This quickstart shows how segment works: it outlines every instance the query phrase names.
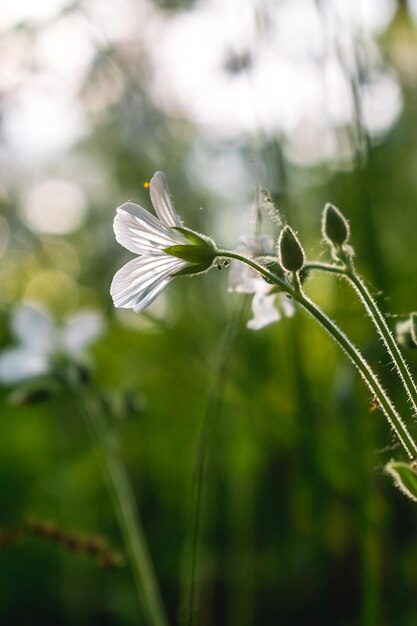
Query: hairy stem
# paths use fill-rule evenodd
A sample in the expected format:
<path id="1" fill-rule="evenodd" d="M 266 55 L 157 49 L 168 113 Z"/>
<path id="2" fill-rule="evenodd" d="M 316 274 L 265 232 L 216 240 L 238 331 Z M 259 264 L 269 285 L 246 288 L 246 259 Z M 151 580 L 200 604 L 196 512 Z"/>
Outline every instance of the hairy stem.
<path id="1" fill-rule="evenodd" d="M 381 408 L 393 430 L 410 458 L 414 458 L 417 453 L 417 447 L 408 430 L 394 406 L 386 391 L 382 386 L 378 378 L 359 350 L 324 312 L 308 298 L 303 293 L 301 297 L 298 301 L 322 326 L 331 336 L 338 345 L 343 349 L 360 372 L 361 376 L 374 396 L 378 398 Z"/>
<path id="2" fill-rule="evenodd" d="M 389 328 L 386 319 L 363 281 L 356 271 L 352 262 L 347 266 L 338 266 L 321 263 L 309 263 L 307 269 L 315 269 L 328 272 L 336 273 L 348 279 L 358 294 L 369 316 L 382 340 L 406 392 L 412 408 L 414 416 L 417 417 L 417 387 L 402 353 Z"/>
<path id="3" fill-rule="evenodd" d="M 388 326 L 385 318 L 363 281 L 356 273 L 353 267 L 347 271 L 346 275 L 356 290 L 379 334 L 397 371 L 399 376 L 406 391 L 413 410 L 414 417 L 417 415 L 417 387 L 412 377 L 407 364 Z"/>
<path id="4" fill-rule="evenodd" d="M 377 397 L 381 408 L 389 423 L 409 457 L 414 458 L 417 454 L 417 446 L 387 393 L 369 364 L 358 349 L 329 317 L 314 303 L 306 296 L 300 288 L 296 289 L 251 259 L 234 252 L 218 251 L 219 256 L 236 259 L 250 266 L 271 282 L 276 285 L 283 291 L 289 295 L 311 314 L 348 356 L 360 372 L 361 376 L 373 395 Z M 307 268 L 313 269 L 310 264 Z"/>
<path id="5" fill-rule="evenodd" d="M 216 250 L 216 254 L 218 257 L 234 259 L 243 263 L 249 266 L 264 277 L 269 282 L 279 287 L 280 290 L 295 298 L 296 290 L 292 285 L 264 267 L 251 258 L 241 255 L 236 252 L 227 250 Z"/>

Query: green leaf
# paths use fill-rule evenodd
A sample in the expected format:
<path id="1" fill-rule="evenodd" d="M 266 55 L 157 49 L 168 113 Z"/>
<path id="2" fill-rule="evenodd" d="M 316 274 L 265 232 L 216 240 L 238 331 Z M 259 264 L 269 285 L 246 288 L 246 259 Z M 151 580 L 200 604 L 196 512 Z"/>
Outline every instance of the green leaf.
<path id="1" fill-rule="evenodd" d="M 409 497 L 413 501 L 417 502 L 417 469 L 415 461 L 411 463 L 403 462 L 397 462 L 392 460 L 385 466 L 385 470 L 393 479 L 395 484 L 403 494 Z"/>

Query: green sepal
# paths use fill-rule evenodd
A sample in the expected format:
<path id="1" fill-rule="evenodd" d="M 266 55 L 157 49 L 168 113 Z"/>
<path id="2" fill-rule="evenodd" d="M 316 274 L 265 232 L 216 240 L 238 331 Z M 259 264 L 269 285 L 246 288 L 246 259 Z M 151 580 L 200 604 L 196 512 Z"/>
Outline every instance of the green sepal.
<path id="1" fill-rule="evenodd" d="M 183 260 L 191 264 L 205 264 L 207 268 L 213 261 L 215 257 L 212 249 L 204 248 L 194 245 L 183 244 L 178 244 L 163 249 L 164 252 L 168 254 Z"/>
<path id="2" fill-rule="evenodd" d="M 281 264 L 279 262 L 278 257 L 274 257 L 269 255 L 270 256 L 261 257 L 263 256 L 256 257 L 256 261 L 262 266 L 266 268 L 269 272 L 273 274 L 282 281 L 287 282 L 287 275 Z M 278 293 L 280 290 L 272 281 L 264 277 L 264 280 L 268 283 L 275 286 L 275 291 Z"/>
<path id="3" fill-rule="evenodd" d="M 183 268 L 173 275 L 191 274 L 204 271 L 210 267 L 216 257 L 215 249 L 211 240 L 204 238 L 193 231 L 179 227 L 174 228 L 183 234 L 190 243 L 188 244 L 177 244 L 164 248 L 163 251 L 168 254 L 183 260 L 190 264 L 190 267 Z"/>
<path id="4" fill-rule="evenodd" d="M 393 478 L 395 486 L 405 495 L 409 497 L 413 501 L 417 502 L 417 470 L 416 463 L 399 462 L 391 460 L 385 467 L 385 472 L 389 474 Z"/>
<path id="5" fill-rule="evenodd" d="M 195 264 L 187 266 L 173 273 L 172 276 L 176 276 L 196 274 L 204 272 L 211 266 L 211 263 L 201 263 L 199 264 Z"/>
<path id="6" fill-rule="evenodd" d="M 207 248 L 209 250 L 213 251 L 214 249 L 213 242 L 209 239 L 195 232 L 185 228 L 181 227 L 175 227 L 172 229 L 179 232 L 195 246 Z"/>
<path id="7" fill-rule="evenodd" d="M 278 257 L 267 256 L 263 257 L 261 256 L 256 258 L 257 262 L 258 262 L 270 272 L 274 274 L 281 279 L 285 281 L 286 274 L 279 262 Z"/>

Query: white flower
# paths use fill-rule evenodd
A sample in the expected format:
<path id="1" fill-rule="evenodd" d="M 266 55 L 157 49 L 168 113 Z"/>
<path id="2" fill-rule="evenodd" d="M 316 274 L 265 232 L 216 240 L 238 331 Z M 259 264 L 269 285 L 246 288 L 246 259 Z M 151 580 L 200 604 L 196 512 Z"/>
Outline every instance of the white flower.
<path id="1" fill-rule="evenodd" d="M 284 294 L 280 294 L 279 303 L 280 312 L 276 307 L 276 288 L 264 280 L 261 275 L 249 266 L 237 261 L 232 261 L 229 277 L 228 290 L 243 293 L 253 293 L 252 308 L 253 317 L 248 322 L 247 327 L 253 330 L 258 330 L 281 319 L 281 312 L 289 318 L 296 312 L 292 301 Z M 264 236 L 246 236 L 241 238 L 243 245 L 240 249 L 240 253 L 251 257 L 255 256 L 269 255 L 273 252 L 274 242 L 272 237 Z"/>
<path id="2" fill-rule="evenodd" d="M 140 256 L 129 262 L 117 272 L 113 279 L 110 290 L 115 307 L 132 308 L 136 312 L 142 311 L 151 303 L 176 275 L 202 272 L 209 268 L 215 258 L 214 247 L 210 240 L 184 228 L 171 202 L 165 176 L 162 172 L 156 172 L 150 183 L 151 200 L 158 217 L 154 216 L 139 205 L 129 202 L 117 208 L 117 212 L 114 222 L 114 230 L 117 241 L 128 250 Z"/>
<path id="3" fill-rule="evenodd" d="M 88 346 L 99 337 L 103 329 L 102 317 L 95 311 L 80 311 L 68 317 L 62 326 L 57 326 L 47 311 L 36 305 L 21 305 L 13 312 L 11 322 L 11 331 L 17 342 L 17 346 L 3 350 L 0 354 L 0 381 L 5 384 L 13 384 L 39 376 L 47 374 L 53 371 L 55 359 L 61 356 L 65 356 L 72 360 L 80 360 Z"/>

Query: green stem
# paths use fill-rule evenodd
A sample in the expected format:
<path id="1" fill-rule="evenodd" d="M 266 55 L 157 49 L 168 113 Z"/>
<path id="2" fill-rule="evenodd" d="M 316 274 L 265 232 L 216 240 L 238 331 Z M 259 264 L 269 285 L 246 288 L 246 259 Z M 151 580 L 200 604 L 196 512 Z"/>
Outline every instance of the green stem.
<path id="1" fill-rule="evenodd" d="M 298 301 L 323 327 L 347 354 L 359 371 L 363 379 L 372 393 L 378 398 L 381 408 L 385 415 L 388 421 L 410 458 L 414 458 L 417 453 L 417 447 L 408 430 L 394 406 L 386 391 L 382 386 L 378 378 L 359 350 L 351 342 L 348 338 L 327 315 L 308 298 L 303 293 L 301 297 Z"/>
<path id="2" fill-rule="evenodd" d="M 82 400 L 82 407 L 91 433 L 98 445 L 99 457 L 116 513 L 124 541 L 140 602 L 144 612 L 146 621 L 151 626 L 169 626 L 163 607 L 157 582 L 142 526 L 136 508 L 132 487 L 117 449 L 117 441 L 108 432 L 100 412 L 85 394 Z"/>
<path id="3" fill-rule="evenodd" d="M 364 283 L 352 267 L 346 274 L 347 277 L 353 285 L 362 301 L 369 316 L 373 322 L 378 332 L 384 343 L 390 357 L 396 369 L 406 391 L 413 410 L 414 416 L 417 416 L 417 387 L 412 377 L 407 364 L 387 324 L 386 320 L 369 291 Z"/>
<path id="4" fill-rule="evenodd" d="M 295 299 L 296 299 L 296 289 L 290 284 L 249 257 L 243 256 L 233 251 L 223 250 L 216 250 L 216 256 L 226 258 L 230 258 L 244 263 L 249 266 L 264 277 L 267 281 L 272 283 L 279 287 L 280 290 L 286 293 Z"/>
<path id="5" fill-rule="evenodd" d="M 352 263 L 346 267 L 337 266 L 320 263 L 311 263 L 306 266 L 310 269 L 316 269 L 328 272 L 336 273 L 348 279 L 355 289 L 384 344 L 386 349 L 406 391 L 409 400 L 412 406 L 414 416 L 417 416 L 417 389 L 416 385 L 398 345 L 393 336 L 389 328 L 385 318 L 363 281 L 356 272 Z"/>
<path id="6" fill-rule="evenodd" d="M 345 276 L 346 274 L 346 270 L 345 266 L 339 266 L 331 264 L 324 263 L 318 262 L 310 262 L 306 263 L 303 269 L 308 271 L 311 270 L 319 270 L 327 272 Z"/>
<path id="7" fill-rule="evenodd" d="M 252 259 L 242 256 L 237 253 L 223 250 L 218 252 L 219 256 L 231 258 L 238 260 L 248 265 L 265 277 L 270 282 L 274 283 L 283 291 L 289 295 L 311 314 L 316 320 L 329 334 L 333 339 L 345 352 L 360 372 L 361 376 L 373 395 L 377 397 L 380 405 L 390 425 L 410 458 L 414 458 L 417 454 L 417 447 L 409 432 L 384 388 L 370 366 L 361 353 L 348 338 L 329 317 L 300 290 L 295 289 L 287 283 L 258 264 Z"/>

